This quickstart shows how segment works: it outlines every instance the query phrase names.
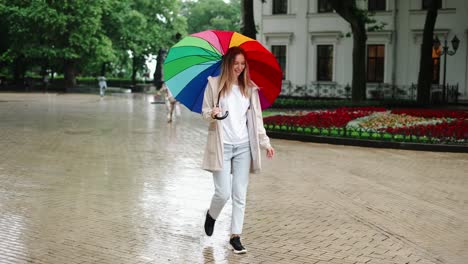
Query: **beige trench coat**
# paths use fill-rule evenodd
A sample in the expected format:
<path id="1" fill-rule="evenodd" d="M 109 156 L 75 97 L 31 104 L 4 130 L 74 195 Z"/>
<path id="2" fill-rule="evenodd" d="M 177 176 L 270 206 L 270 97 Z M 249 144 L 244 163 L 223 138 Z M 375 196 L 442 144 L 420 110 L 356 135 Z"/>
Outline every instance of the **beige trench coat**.
<path id="1" fill-rule="evenodd" d="M 210 76 L 205 90 L 202 111 L 203 118 L 209 122 L 208 137 L 202 164 L 202 168 L 211 172 L 221 170 L 223 167 L 223 154 L 224 150 L 223 143 L 223 137 L 221 121 L 211 118 L 212 109 L 216 104 L 219 87 L 219 77 L 212 77 Z M 269 139 L 264 128 L 261 107 L 258 92 L 258 86 L 251 87 L 250 100 L 250 106 L 247 112 L 247 122 L 252 159 L 250 171 L 253 173 L 259 173 L 261 169 L 261 152 L 260 147 L 264 149 L 271 147 Z"/>

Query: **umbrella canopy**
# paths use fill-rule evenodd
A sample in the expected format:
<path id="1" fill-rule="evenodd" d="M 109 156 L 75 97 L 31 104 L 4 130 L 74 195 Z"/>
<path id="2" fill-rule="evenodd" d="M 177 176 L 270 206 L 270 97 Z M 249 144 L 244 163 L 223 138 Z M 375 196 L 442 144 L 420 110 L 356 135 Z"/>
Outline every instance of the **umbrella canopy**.
<path id="1" fill-rule="evenodd" d="M 190 35 L 184 38 L 171 48 L 164 63 L 164 74 L 166 85 L 178 101 L 179 101 L 192 111 L 201 113 L 202 104 L 208 76 L 218 76 L 221 71 L 221 61 L 222 57 L 230 47 L 237 46 L 241 47 L 245 51 L 251 79 L 260 87 L 259 92 L 262 110 L 272 105 L 274 101 L 281 91 L 282 79 L 282 71 L 274 55 L 264 47 L 257 41 L 235 32 L 227 31 L 209 30 Z"/>

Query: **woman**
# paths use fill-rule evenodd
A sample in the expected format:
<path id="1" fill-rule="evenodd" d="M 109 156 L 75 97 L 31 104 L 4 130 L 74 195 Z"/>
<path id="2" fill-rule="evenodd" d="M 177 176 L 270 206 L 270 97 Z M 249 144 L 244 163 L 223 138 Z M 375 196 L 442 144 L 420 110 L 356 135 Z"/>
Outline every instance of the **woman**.
<path id="1" fill-rule="evenodd" d="M 165 83 L 163 83 L 160 92 L 164 92 L 165 96 L 165 102 L 168 114 L 167 115 L 167 122 L 170 123 L 172 122 L 173 115 L 174 111 L 176 112 L 176 116 L 178 116 L 180 115 L 179 102 L 175 99 Z"/>
<path id="2" fill-rule="evenodd" d="M 247 190 L 250 172 L 257 173 L 261 170 L 261 158 L 260 147 L 266 150 L 267 157 L 272 158 L 275 152 L 264 130 L 258 88 L 251 80 L 249 76 L 249 70 L 244 50 L 239 47 L 231 47 L 223 57 L 221 75 L 217 77 L 208 77 L 208 84 L 205 90 L 202 112 L 204 118 L 210 122 L 209 126 L 208 137 L 202 168 L 213 173 L 215 191 L 205 221 L 205 233 L 210 237 L 213 232 L 215 222 L 226 202 L 232 197 L 231 239 L 230 244 L 236 254 L 247 253 L 240 240 L 243 225 Z"/>

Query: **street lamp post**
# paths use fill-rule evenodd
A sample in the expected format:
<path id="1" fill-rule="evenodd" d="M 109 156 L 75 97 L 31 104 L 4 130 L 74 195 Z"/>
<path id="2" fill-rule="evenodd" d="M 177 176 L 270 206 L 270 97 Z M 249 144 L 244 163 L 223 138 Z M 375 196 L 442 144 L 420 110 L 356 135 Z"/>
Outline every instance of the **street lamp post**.
<path id="1" fill-rule="evenodd" d="M 459 46 L 460 41 L 457 37 L 456 34 L 451 41 L 453 50 L 449 50 L 449 47 L 447 41 L 447 36 L 445 36 L 444 43 L 442 47 L 440 45 L 442 44 L 441 43 L 437 36 L 435 38 L 433 42 L 434 49 L 437 51 L 439 56 L 442 55 L 444 56 L 443 80 L 443 91 L 442 95 L 443 97 L 443 101 L 446 102 L 447 87 L 446 86 L 446 73 L 447 59 L 447 55 L 454 56 Z M 439 52 L 439 47 L 443 49 Z"/>

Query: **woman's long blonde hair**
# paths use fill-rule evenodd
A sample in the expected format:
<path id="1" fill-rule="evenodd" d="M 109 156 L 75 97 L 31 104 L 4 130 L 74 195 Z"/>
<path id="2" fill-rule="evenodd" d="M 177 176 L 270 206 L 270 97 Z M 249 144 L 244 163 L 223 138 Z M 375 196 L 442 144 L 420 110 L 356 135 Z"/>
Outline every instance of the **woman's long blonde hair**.
<path id="1" fill-rule="evenodd" d="M 235 81 L 236 76 L 234 74 L 233 69 L 235 61 L 236 56 L 240 54 L 244 55 L 245 61 L 245 67 L 242 73 L 238 77 L 238 82 L 241 93 L 246 97 L 250 96 L 249 89 L 253 84 L 250 78 L 249 73 L 249 67 L 247 61 L 247 57 L 245 52 L 242 48 L 238 47 L 230 47 L 222 59 L 221 72 L 219 83 L 219 88 L 222 97 L 230 93 L 232 86 Z"/>

